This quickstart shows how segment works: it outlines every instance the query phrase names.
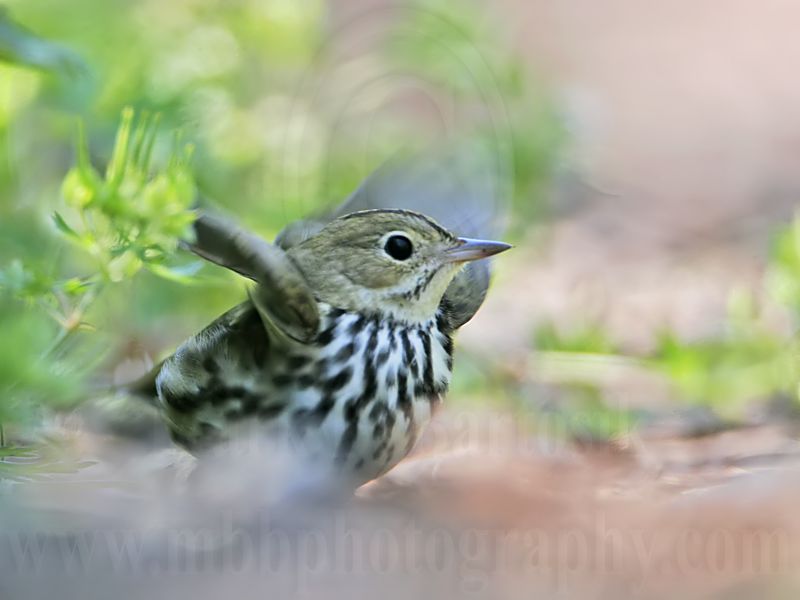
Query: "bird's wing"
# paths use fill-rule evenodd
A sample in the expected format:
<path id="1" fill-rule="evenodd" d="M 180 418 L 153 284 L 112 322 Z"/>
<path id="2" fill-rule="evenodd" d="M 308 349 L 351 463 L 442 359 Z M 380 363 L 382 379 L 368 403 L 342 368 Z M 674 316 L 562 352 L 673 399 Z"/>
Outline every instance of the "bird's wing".
<path id="1" fill-rule="evenodd" d="M 485 163 L 478 163 L 474 157 L 450 154 L 445 156 L 393 160 L 385 164 L 365 180 L 349 198 L 330 213 L 306 220 L 293 222 L 283 230 L 276 240 L 276 244 L 287 249 L 298 244 L 317 232 L 327 222 L 354 211 L 383 208 L 395 208 L 412 210 L 426 214 L 460 236 L 492 239 L 500 236 L 503 211 L 499 203 L 503 195 L 497 189 L 500 179 Z M 454 279 L 444 296 L 442 306 L 447 312 L 452 329 L 457 329 L 472 318 L 484 301 L 490 278 L 489 260 L 470 262 Z"/>
<path id="2" fill-rule="evenodd" d="M 319 323 L 319 315 L 316 301 L 303 275 L 282 249 L 245 230 L 232 222 L 202 213 L 194 223 L 195 241 L 185 244 L 188 248 L 203 258 L 236 272 L 253 280 L 258 284 L 251 294 L 251 299 L 263 317 L 280 333 L 301 342 L 308 342 L 316 335 Z"/>

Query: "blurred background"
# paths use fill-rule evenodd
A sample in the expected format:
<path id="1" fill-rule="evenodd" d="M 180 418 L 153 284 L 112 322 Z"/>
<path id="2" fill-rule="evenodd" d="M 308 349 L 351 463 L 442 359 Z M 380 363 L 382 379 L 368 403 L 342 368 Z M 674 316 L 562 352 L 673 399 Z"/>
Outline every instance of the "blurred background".
<path id="1" fill-rule="evenodd" d="M 486 567 L 481 588 L 459 588 L 466 553 L 455 552 L 451 570 L 410 578 L 416 586 L 455 596 L 528 597 L 533 590 L 570 597 L 673 597 L 678 583 L 689 597 L 795 597 L 800 522 L 792 508 L 800 497 L 796 332 L 800 309 L 800 223 L 794 218 L 800 183 L 800 83 L 791 68 L 800 58 L 796 29 L 800 8 L 786 0 L 760 2 L 512 0 L 493 1 L 151 0 L 0 0 L 0 489 L 24 487 L 38 499 L 66 486 L 91 496 L 98 485 L 125 478 L 103 461 L 118 448 L 114 440 L 86 434 L 76 414 L 97 395 L 97 382 L 125 381 L 145 371 L 187 337 L 246 296 L 240 280 L 175 251 L 175 242 L 198 195 L 270 239 L 290 221 L 337 204 L 380 164 L 402 152 L 435 146 L 456 146 L 488 161 L 515 250 L 495 262 L 495 281 L 483 308 L 461 333 L 449 403 L 411 459 L 362 491 L 353 517 L 368 532 L 378 523 L 397 533 L 406 527 L 395 507 L 451 532 L 533 530 L 550 544 L 533 559 L 514 542 L 504 551 L 537 569 Z M 119 245 L 132 225 L 149 229 L 148 239 Z M 152 141 L 152 159 L 141 159 L 136 140 Z M 134 151 L 121 157 L 126 120 Z M 656 543 L 645 548 L 634 533 L 645 531 Z M 114 183 L 122 164 L 137 175 Z M 591 548 L 581 555 L 571 536 Z M 149 478 L 137 466 L 129 479 Z"/>

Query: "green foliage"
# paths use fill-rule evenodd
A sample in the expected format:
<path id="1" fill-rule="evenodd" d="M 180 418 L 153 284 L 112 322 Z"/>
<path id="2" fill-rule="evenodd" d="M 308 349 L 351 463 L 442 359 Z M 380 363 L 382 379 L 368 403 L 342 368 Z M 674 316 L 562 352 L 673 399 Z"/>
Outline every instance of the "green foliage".
<path id="1" fill-rule="evenodd" d="M 31 423 L 41 405 L 63 406 L 76 401 L 79 396 L 81 371 L 73 360 L 54 356 L 52 348 L 60 333 L 58 326 L 41 315 L 27 310 L 19 303 L 7 297 L 0 296 L 0 329 L 7 340 L 14 340 L 15 344 L 1 344 L 0 350 L 0 423 L 11 424 Z"/>
<path id="2" fill-rule="evenodd" d="M 595 324 L 571 327 L 567 332 L 561 331 L 552 323 L 544 323 L 534 332 L 534 343 L 537 349 L 543 352 L 553 351 L 586 354 L 613 354 L 618 352 L 616 345 L 602 328 Z"/>
<path id="3" fill-rule="evenodd" d="M 552 364 L 553 353 L 559 355 L 561 368 L 559 372 L 567 392 L 573 395 L 586 395 L 587 385 L 597 396 L 602 396 L 602 378 L 597 375 L 610 365 L 625 361 L 641 370 L 665 378 L 676 397 L 688 403 L 709 407 L 722 417 L 733 420 L 740 419 L 748 405 L 781 394 L 795 397 L 800 376 L 800 346 L 792 327 L 782 331 L 766 326 L 761 307 L 769 301 L 782 307 L 796 327 L 800 320 L 800 217 L 796 219 L 776 232 L 761 288 L 757 290 L 735 290 L 730 293 L 725 331 L 718 337 L 687 342 L 668 329 L 662 333 L 653 352 L 641 357 L 628 356 L 610 340 L 607 333 L 598 325 L 575 330 L 567 335 L 558 332 L 552 324 L 545 324 L 536 331 L 534 343 L 544 364 Z M 590 376 L 586 376 L 587 356 L 595 358 L 588 363 L 594 367 Z"/>
<path id="4" fill-rule="evenodd" d="M 766 276 L 766 289 L 776 300 L 788 307 L 796 318 L 800 317 L 800 216 L 795 216 L 790 226 L 783 229 L 774 236 L 769 267 Z"/>
<path id="5" fill-rule="evenodd" d="M 604 383 L 613 378 L 618 370 L 637 370 L 642 368 L 642 361 L 625 355 L 599 323 L 576 323 L 568 328 L 560 328 L 550 322 L 544 322 L 534 331 L 535 367 L 538 381 L 542 384 L 556 387 L 564 397 L 556 406 L 545 407 L 544 413 L 554 413 L 561 424 L 561 428 L 571 435 L 584 440 L 607 439 L 629 432 L 637 423 L 638 417 L 634 411 L 617 405 L 605 392 Z"/>
<path id="6" fill-rule="evenodd" d="M 194 215 L 189 208 L 195 197 L 194 183 L 188 165 L 192 147 L 183 148 L 172 155 L 164 171 L 151 174 L 151 156 L 156 137 L 157 120 L 144 116 L 134 130 L 134 112 L 128 108 L 123 113 L 110 163 L 103 176 L 89 163 L 87 144 L 81 130 L 78 143 L 77 164 L 65 176 L 62 186 L 64 208 L 77 223 L 72 225 L 57 211 L 53 213 L 53 224 L 63 237 L 92 258 L 93 271 L 81 277 L 58 277 L 36 265 L 30 266 L 15 258 L 0 272 L 0 288 L 19 300 L 43 307 L 66 332 L 79 328 L 84 315 L 104 285 L 130 279 L 143 267 L 172 279 L 186 279 L 186 269 L 172 269 L 165 264 L 181 240 L 187 238 Z"/>
<path id="7" fill-rule="evenodd" d="M 792 223 L 776 231 L 761 290 L 735 290 L 730 293 L 725 333 L 718 338 L 689 343 L 680 341 L 670 332 L 664 332 L 650 362 L 652 368 L 667 377 L 680 397 L 690 402 L 709 406 L 728 418 L 739 418 L 747 404 L 779 394 L 795 395 L 798 379 L 798 346 L 793 329 L 781 331 L 766 325 L 761 308 L 767 301 L 782 306 L 793 323 L 800 322 L 800 304 L 796 286 L 800 278 L 800 220 L 795 219 Z"/>
<path id="8" fill-rule="evenodd" d="M 116 282 L 130 278 L 144 266 L 158 274 L 179 275 L 163 265 L 175 250 L 180 239 L 185 239 L 194 216 L 190 207 L 195 198 L 194 182 L 188 167 L 192 152 L 191 146 L 179 149 L 172 155 L 164 171 L 151 177 L 151 161 L 158 119 L 143 116 L 134 131 L 132 109 L 126 109 L 123 113 L 111 159 L 103 177 L 90 164 L 87 144 L 81 127 L 77 165 L 68 172 L 62 187 L 65 202 L 79 215 L 79 225 L 70 226 L 58 212 L 54 213 L 54 222 L 60 232 L 95 259 L 99 274 L 105 281 Z"/>
<path id="9" fill-rule="evenodd" d="M 717 413 L 730 418 L 738 418 L 749 402 L 766 399 L 777 393 L 791 394 L 797 384 L 797 345 L 793 340 L 766 330 L 755 317 L 744 319 L 733 314 L 729 318 L 730 328 L 724 337 L 688 343 L 680 341 L 670 332 L 664 333 L 649 364 L 655 370 L 668 378 L 679 397 L 691 403 L 711 406 Z"/>
<path id="10" fill-rule="evenodd" d="M 178 149 L 169 159 L 164 170 L 153 172 L 152 151 L 156 140 L 157 118 L 142 117 L 135 128 L 133 110 L 124 110 L 111 159 L 103 176 L 90 164 L 87 143 L 80 133 L 76 165 L 66 174 L 62 186 L 65 212 L 75 224 L 69 224 L 59 211 L 52 216 L 57 232 L 91 258 L 91 271 L 81 276 L 64 276 L 33 261 L 29 266 L 17 257 L 0 270 L 0 329 L 11 343 L 0 346 L 0 427 L 14 431 L 37 424 L 44 407 L 67 407 L 87 398 L 86 379 L 104 356 L 93 338 L 78 338 L 77 333 L 91 329 L 84 318 L 106 285 L 131 280 L 142 267 L 175 280 L 187 277 L 166 265 L 194 217 L 189 207 L 195 196 L 194 182 L 188 166 L 192 148 Z M 38 472 L 54 472 L 72 468 L 43 459 L 45 444 L 36 453 L 27 448 L 5 449 L 0 457 L 0 477 L 29 477 Z M 16 461 L 2 460 L 14 456 Z"/>

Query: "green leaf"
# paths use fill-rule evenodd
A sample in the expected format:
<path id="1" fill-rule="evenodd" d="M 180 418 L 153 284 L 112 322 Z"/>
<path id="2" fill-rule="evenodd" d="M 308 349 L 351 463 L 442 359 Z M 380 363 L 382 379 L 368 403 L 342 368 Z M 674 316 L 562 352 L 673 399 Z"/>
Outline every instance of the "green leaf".
<path id="1" fill-rule="evenodd" d="M 118 129 L 111 159 L 106 174 L 106 181 L 110 183 L 114 189 L 120 184 L 128 166 L 128 156 L 130 148 L 130 143 L 131 133 L 134 116 L 134 110 L 130 107 L 126 107 L 122 113 L 121 123 Z"/>
<path id="2" fill-rule="evenodd" d="M 62 195 L 69 205 L 79 208 L 83 208 L 89 206 L 97 200 L 99 187 L 97 184 L 97 175 L 92 171 L 79 168 L 73 168 L 67 174 L 62 184 Z"/>
<path id="3" fill-rule="evenodd" d="M 60 288 L 67 294 L 71 296 L 78 296 L 83 294 L 95 284 L 90 281 L 77 278 L 71 278 L 61 283 Z"/>
<path id="4" fill-rule="evenodd" d="M 56 227 L 62 234 L 71 239 L 80 242 L 81 240 L 80 235 L 73 229 L 69 226 L 63 218 L 58 212 L 53 212 L 52 217 L 53 221 Z"/>

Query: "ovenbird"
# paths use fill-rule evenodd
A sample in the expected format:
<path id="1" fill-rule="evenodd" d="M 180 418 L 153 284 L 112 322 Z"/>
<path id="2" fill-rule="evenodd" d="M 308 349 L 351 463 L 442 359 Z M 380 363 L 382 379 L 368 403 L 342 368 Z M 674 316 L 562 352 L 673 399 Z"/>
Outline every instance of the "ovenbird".
<path id="1" fill-rule="evenodd" d="M 488 268 L 482 259 L 510 248 L 506 243 L 460 237 L 421 212 L 384 206 L 401 203 L 374 193 L 374 177 L 332 216 L 293 224 L 272 244 L 224 220 L 204 215 L 197 220 L 191 251 L 256 281 L 247 301 L 232 309 L 185 343 L 156 370 L 153 388 L 175 442 L 193 451 L 235 435 L 242 428 L 255 426 L 272 440 L 289 440 L 314 459 L 342 469 L 353 478 L 364 482 L 388 470 L 409 452 L 448 386 L 451 376 L 454 332 L 471 318 L 482 302 L 488 285 Z M 385 190 L 395 175 L 382 173 L 378 189 Z M 425 196 L 414 201 L 425 204 Z"/>

